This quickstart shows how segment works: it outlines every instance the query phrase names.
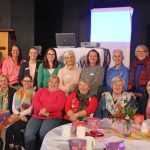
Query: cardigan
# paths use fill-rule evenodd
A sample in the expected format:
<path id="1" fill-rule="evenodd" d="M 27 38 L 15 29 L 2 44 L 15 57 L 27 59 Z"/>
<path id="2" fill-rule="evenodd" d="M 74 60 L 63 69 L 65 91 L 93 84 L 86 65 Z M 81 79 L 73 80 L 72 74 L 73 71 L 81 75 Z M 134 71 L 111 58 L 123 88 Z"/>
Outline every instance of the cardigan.
<path id="1" fill-rule="evenodd" d="M 62 65 L 60 62 L 57 67 L 58 68 L 52 68 L 54 69 L 52 74 L 49 72 L 48 68 L 45 68 L 42 62 L 39 66 L 38 71 L 37 79 L 37 83 L 38 89 L 42 87 L 48 87 L 48 82 L 51 75 L 56 75 L 57 75 L 57 74 L 59 70 L 62 66 Z"/>

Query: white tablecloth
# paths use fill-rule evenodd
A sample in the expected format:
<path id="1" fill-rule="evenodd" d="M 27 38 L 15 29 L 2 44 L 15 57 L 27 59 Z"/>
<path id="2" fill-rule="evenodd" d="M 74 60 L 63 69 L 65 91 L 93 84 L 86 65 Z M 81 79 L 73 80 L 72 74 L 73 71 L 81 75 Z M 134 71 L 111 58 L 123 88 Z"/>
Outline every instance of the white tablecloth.
<path id="1" fill-rule="evenodd" d="M 62 126 L 60 126 L 48 132 L 45 137 L 42 144 L 41 149 L 42 150 L 69 150 L 69 148 L 68 139 L 66 139 L 63 137 L 62 136 Z M 94 150 L 103 150 L 101 149 L 105 148 L 105 144 L 103 143 L 112 142 L 123 140 L 125 141 L 126 150 L 150 150 L 150 142 L 143 141 L 139 140 L 128 140 L 122 139 L 118 137 L 111 135 L 111 132 L 109 136 L 108 134 L 105 139 L 105 134 L 101 141 L 101 137 L 95 139 L 96 146 L 95 144 Z"/>

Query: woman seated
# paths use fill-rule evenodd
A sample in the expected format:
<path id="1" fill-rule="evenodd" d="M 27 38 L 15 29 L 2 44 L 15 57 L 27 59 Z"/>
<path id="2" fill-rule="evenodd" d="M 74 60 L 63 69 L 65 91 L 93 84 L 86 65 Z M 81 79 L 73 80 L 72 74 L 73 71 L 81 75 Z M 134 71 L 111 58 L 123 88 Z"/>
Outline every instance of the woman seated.
<path id="1" fill-rule="evenodd" d="M 37 134 L 39 133 L 40 138 L 41 142 L 48 131 L 60 125 L 62 121 L 62 117 L 65 104 L 66 100 L 66 96 L 65 93 L 58 88 L 59 86 L 59 80 L 58 76 L 54 75 L 52 75 L 49 80 L 48 84 L 48 88 L 40 88 L 36 93 L 33 99 L 33 104 L 34 112 L 31 119 L 30 120 L 27 125 L 25 133 L 25 149 L 28 150 L 34 150 L 35 148 L 35 143 Z"/>
<path id="2" fill-rule="evenodd" d="M 31 76 L 28 75 L 23 78 L 22 83 L 23 86 L 17 90 L 17 91 L 14 95 L 13 100 L 12 109 L 14 116 L 11 117 L 13 117 L 15 116 L 19 118 L 18 121 L 17 121 L 9 126 L 6 131 L 6 148 L 8 145 L 9 149 L 21 150 L 21 145 L 22 145 L 24 141 L 23 140 L 23 133 L 21 130 L 25 129 L 27 123 L 30 117 L 30 115 L 32 111 L 32 106 L 31 104 L 34 92 L 32 85 L 33 85 Z"/>
<path id="3" fill-rule="evenodd" d="M 60 86 L 59 84 L 60 89 L 64 91 L 67 95 L 68 94 L 76 90 L 80 75 L 81 71 L 81 69 L 75 66 L 76 62 L 75 55 L 73 51 L 66 51 L 64 54 L 64 62 L 65 66 L 61 69 L 59 70 L 58 75 L 60 79 Z"/>
<path id="4" fill-rule="evenodd" d="M 74 92 L 69 95 L 65 106 L 65 110 L 66 114 L 65 113 L 64 119 L 62 124 L 68 123 L 70 122 L 74 122 L 78 120 L 84 120 L 86 116 L 87 117 L 94 113 L 97 107 L 98 103 L 98 101 L 96 97 L 92 95 L 89 94 L 90 86 L 89 81 L 86 79 L 80 79 L 78 86 L 78 88 L 77 92 Z"/>
<path id="5" fill-rule="evenodd" d="M 9 87 L 8 77 L 5 75 L 0 75 L 0 110 L 9 110 L 10 113 L 12 113 L 12 106 L 13 96 L 16 91 L 14 88 Z"/>
<path id="6" fill-rule="evenodd" d="M 120 112 L 120 107 L 123 108 L 129 105 L 129 106 L 134 108 L 136 107 L 135 102 L 135 98 L 133 94 L 126 92 L 124 92 L 124 85 L 125 87 L 124 79 L 122 77 L 118 76 L 113 78 L 111 83 L 112 93 L 108 92 L 103 93 L 102 96 L 102 97 L 99 102 L 98 107 L 96 111 L 94 116 L 100 118 L 100 119 L 104 118 L 111 117 L 115 116 L 118 112 L 119 110 Z"/>
<path id="7" fill-rule="evenodd" d="M 145 94 L 141 97 L 139 98 L 138 109 L 137 113 L 142 114 L 143 114 L 145 119 L 150 119 L 150 81 L 149 79 L 146 85 L 146 90 Z"/>
<path id="8" fill-rule="evenodd" d="M 104 74 L 104 70 L 102 66 L 100 64 L 100 56 L 98 52 L 94 49 L 93 49 L 89 51 L 87 55 L 86 65 L 83 69 L 81 73 L 81 77 L 79 78 L 83 79 L 82 78 L 84 79 L 85 78 L 89 80 L 90 84 L 90 89 L 89 93 L 94 95 L 97 96 L 98 94 L 98 92 L 101 93 L 101 91 L 98 91 L 98 89 L 99 87 L 99 90 L 102 89 L 103 85 Z"/>

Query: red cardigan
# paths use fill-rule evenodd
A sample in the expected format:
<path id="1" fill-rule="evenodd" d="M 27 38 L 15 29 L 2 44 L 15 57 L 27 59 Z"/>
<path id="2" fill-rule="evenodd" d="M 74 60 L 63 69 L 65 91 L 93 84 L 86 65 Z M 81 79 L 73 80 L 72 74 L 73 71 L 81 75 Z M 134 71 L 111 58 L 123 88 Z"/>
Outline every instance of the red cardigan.
<path id="1" fill-rule="evenodd" d="M 64 109 L 65 104 L 66 100 L 66 96 L 64 92 L 60 90 L 59 90 L 52 92 L 49 91 L 48 88 L 40 88 L 35 94 L 33 100 L 33 105 L 34 111 L 33 116 L 37 118 L 45 119 L 50 118 L 62 118 L 62 112 Z M 47 117 L 43 116 L 39 116 L 39 112 L 41 108 L 46 108 L 47 112 L 48 112 L 51 114 Z"/>
<path id="2" fill-rule="evenodd" d="M 80 104 L 79 100 L 76 98 L 76 92 L 74 92 L 70 94 L 67 99 L 65 107 L 65 112 L 69 112 L 67 111 L 71 110 L 76 113 L 77 111 L 78 113 L 78 108 Z M 86 113 L 88 114 L 86 115 L 89 115 L 95 112 L 97 108 L 98 102 L 97 98 L 93 96 L 94 97 L 89 98 L 89 104 L 85 109 Z M 65 114 L 64 119 L 69 120 L 69 119 L 67 115 L 68 114 Z"/>

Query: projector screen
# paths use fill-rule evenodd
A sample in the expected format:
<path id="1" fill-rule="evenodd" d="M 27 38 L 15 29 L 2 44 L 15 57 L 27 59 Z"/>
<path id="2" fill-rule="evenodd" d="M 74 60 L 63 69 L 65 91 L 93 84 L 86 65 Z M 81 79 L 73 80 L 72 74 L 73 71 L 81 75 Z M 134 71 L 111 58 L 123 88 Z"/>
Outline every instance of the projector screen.
<path id="1" fill-rule="evenodd" d="M 125 59 L 124 58 L 124 63 L 128 68 L 130 64 L 130 47 L 131 31 L 131 27 L 132 19 L 131 21 L 133 10 L 131 7 L 119 7 L 115 8 L 102 8 L 92 9 L 91 12 L 91 38 L 90 36 L 91 42 L 100 42 L 102 47 L 103 47 L 110 49 L 111 55 L 113 51 L 115 49 L 122 49 L 124 53 Z M 114 65 L 112 61 L 110 67 Z"/>

